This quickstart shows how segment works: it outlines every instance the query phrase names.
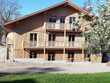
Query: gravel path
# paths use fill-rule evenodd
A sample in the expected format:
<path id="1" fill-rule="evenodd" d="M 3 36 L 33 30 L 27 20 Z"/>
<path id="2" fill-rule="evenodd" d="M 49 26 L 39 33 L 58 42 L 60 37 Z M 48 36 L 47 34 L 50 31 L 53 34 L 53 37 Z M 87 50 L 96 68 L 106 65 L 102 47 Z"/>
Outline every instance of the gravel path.
<path id="1" fill-rule="evenodd" d="M 70 64 L 72 63 L 64 64 L 53 64 L 55 63 L 51 64 L 8 64 L 10 63 L 5 64 L 1 63 L 0 66 L 0 74 L 7 73 L 22 73 L 20 74 L 25 73 L 33 73 L 37 72 L 42 73 L 91 73 L 106 72 L 110 72 L 110 66 L 107 66 L 107 64 L 97 63 L 88 63 L 84 62 L 82 63 L 74 63 Z"/>

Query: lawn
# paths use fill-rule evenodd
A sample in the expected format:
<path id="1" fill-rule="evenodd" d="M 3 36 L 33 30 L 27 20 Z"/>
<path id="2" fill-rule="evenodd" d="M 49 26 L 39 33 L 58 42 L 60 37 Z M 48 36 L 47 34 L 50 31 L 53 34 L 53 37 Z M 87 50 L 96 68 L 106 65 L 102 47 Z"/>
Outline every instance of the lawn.
<path id="1" fill-rule="evenodd" d="M 90 74 L 47 74 L 43 73 L 39 74 L 40 73 L 37 73 L 33 74 L 18 74 L 20 75 L 16 74 L 6 75 L 1 75 L 0 78 L 0 83 L 110 83 L 110 73 L 104 73 Z"/>

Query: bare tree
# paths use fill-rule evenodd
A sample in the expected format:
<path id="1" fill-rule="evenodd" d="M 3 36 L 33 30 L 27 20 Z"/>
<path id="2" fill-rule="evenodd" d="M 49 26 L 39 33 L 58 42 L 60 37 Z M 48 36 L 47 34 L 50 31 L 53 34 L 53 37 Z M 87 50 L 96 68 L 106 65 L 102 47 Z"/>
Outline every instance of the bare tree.
<path id="1" fill-rule="evenodd" d="M 18 0 L 0 0 L 0 40 L 2 40 L 3 35 L 6 35 L 6 31 L 4 29 L 4 23 L 8 22 L 9 21 L 14 19 L 20 15 L 19 8 L 20 10 L 20 7 L 17 1 Z"/>
<path id="2" fill-rule="evenodd" d="M 93 12 L 91 13 L 95 13 L 96 16 L 99 12 L 99 10 L 98 12 L 100 5 L 106 4 L 106 1 L 108 0 L 85 0 L 84 3 L 83 8 L 87 10 L 88 11 Z"/>
<path id="3" fill-rule="evenodd" d="M 88 11 L 92 11 L 92 4 L 93 4 L 91 0 L 85 0 L 83 8 L 87 10 Z"/>

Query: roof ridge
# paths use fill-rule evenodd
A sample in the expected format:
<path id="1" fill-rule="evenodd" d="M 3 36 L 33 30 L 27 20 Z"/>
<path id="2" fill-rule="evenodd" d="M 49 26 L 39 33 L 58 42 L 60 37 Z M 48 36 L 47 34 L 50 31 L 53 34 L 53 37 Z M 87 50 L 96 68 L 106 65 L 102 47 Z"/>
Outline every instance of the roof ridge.
<path id="1" fill-rule="evenodd" d="M 66 2 L 70 2 L 70 0 L 63 0 Z"/>

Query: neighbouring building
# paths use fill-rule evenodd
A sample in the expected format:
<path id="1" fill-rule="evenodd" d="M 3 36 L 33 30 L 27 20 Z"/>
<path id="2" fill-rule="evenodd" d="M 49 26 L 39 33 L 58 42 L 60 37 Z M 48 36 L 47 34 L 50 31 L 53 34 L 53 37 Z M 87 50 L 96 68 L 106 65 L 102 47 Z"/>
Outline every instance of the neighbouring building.
<path id="1" fill-rule="evenodd" d="M 7 37 L 7 43 L 9 51 L 8 54 L 9 58 L 11 57 L 15 59 L 21 59 L 28 58 L 37 60 L 56 61 L 66 61 L 74 62 L 84 61 L 88 59 L 85 59 L 91 56 L 86 56 L 84 52 L 85 43 L 85 39 L 83 35 L 83 33 L 88 25 L 89 21 L 81 18 L 79 14 L 83 13 L 89 17 L 90 17 L 89 13 L 85 10 L 68 1 L 63 1 L 65 2 L 62 2 L 53 6 L 49 7 L 45 9 L 31 14 L 17 19 L 9 22 L 5 24 L 6 29 L 10 32 Z"/>

